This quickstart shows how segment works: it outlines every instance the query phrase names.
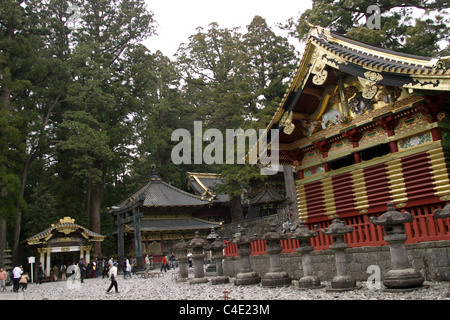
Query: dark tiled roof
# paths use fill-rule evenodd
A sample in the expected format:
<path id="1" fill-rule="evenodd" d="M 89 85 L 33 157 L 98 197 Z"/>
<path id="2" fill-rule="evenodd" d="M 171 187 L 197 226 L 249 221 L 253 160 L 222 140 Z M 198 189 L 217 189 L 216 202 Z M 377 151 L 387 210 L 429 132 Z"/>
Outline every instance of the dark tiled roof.
<path id="1" fill-rule="evenodd" d="M 309 39 L 315 44 L 347 61 L 361 66 L 365 68 L 375 69 L 377 71 L 382 71 L 405 74 L 405 73 L 414 74 L 441 74 L 447 71 L 439 67 L 439 58 L 426 57 L 401 53 L 357 41 L 336 33 L 330 32 L 319 34 L 319 36 L 310 33 Z"/>
<path id="2" fill-rule="evenodd" d="M 163 181 L 159 178 L 154 177 L 144 186 L 128 198 L 137 198 L 139 194 L 145 194 L 146 197 L 142 206 L 153 207 L 161 207 L 184 206 L 201 206 L 208 205 L 210 202 L 206 200 L 202 200 L 200 196 L 194 195 L 177 188 Z M 127 199 L 118 204 L 119 207 L 126 205 L 129 201 Z"/>
<path id="3" fill-rule="evenodd" d="M 284 197 L 273 191 L 268 188 L 265 188 L 265 189 L 250 201 L 250 205 L 266 204 L 271 203 L 281 203 L 287 200 Z"/>

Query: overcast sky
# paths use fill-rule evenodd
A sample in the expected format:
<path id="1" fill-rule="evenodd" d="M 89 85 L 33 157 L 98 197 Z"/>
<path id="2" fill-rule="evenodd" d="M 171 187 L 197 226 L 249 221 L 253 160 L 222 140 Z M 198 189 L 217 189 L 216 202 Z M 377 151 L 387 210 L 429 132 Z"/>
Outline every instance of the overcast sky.
<path id="1" fill-rule="evenodd" d="M 154 13 L 154 18 L 159 25 L 157 35 L 150 37 L 144 44 L 153 52 L 160 50 L 165 56 L 172 57 L 181 43 L 187 43 L 190 36 L 196 33 L 196 28 L 200 26 L 207 30 L 210 23 L 217 22 L 221 28 L 228 28 L 241 27 L 242 32 L 246 32 L 246 27 L 252 20 L 255 15 L 259 15 L 264 18 L 273 31 L 280 35 L 287 35 L 274 24 L 284 22 L 291 17 L 297 18 L 302 12 L 311 7 L 311 0 L 227 0 L 223 1 L 211 0 L 173 0 L 169 1 L 155 0 L 146 0 L 148 5 L 148 9 Z"/>

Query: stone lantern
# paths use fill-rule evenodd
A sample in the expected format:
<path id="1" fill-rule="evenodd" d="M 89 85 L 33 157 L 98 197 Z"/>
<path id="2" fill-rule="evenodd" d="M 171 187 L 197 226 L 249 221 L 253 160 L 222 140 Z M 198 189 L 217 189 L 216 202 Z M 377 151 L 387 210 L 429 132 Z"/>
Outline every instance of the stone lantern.
<path id="1" fill-rule="evenodd" d="M 228 277 L 223 275 L 223 266 L 222 261 L 225 257 L 224 253 L 223 255 L 223 250 L 226 246 L 225 245 L 220 237 L 216 237 L 214 242 L 210 245 L 210 249 L 212 250 L 212 258 L 215 263 L 216 273 L 216 277 L 212 278 L 211 279 L 211 284 L 216 285 L 216 284 L 220 284 L 229 283 L 229 279 Z"/>
<path id="2" fill-rule="evenodd" d="M 391 262 L 391 269 L 384 275 L 383 284 L 388 290 L 407 289 L 421 287 L 424 280 L 421 274 L 415 269 L 411 265 L 407 257 L 406 251 L 404 244 L 407 239 L 404 224 L 414 220 L 414 216 L 408 212 L 402 213 L 395 210 L 393 203 L 388 203 L 387 211 L 379 217 L 371 217 L 370 220 L 374 225 L 380 225 L 385 227 L 383 228 L 385 235 L 384 240 L 390 244 Z"/>
<path id="3" fill-rule="evenodd" d="M 261 284 L 265 287 L 275 287 L 289 285 L 291 284 L 291 280 L 286 272 L 281 269 L 280 254 L 282 250 L 280 240 L 288 238 L 286 235 L 276 231 L 276 226 L 273 222 L 270 226 L 270 230 L 262 236 L 262 240 L 266 240 L 266 250 L 269 256 L 269 260 L 270 266 L 268 272 L 264 274 L 261 280 Z"/>
<path id="4" fill-rule="evenodd" d="M 298 287 L 304 289 L 309 289 L 322 288 L 320 279 L 316 276 L 312 276 L 311 259 L 310 253 L 313 251 L 313 247 L 310 244 L 310 239 L 318 235 L 317 231 L 312 231 L 305 226 L 304 222 L 301 219 L 298 226 L 291 238 L 299 240 L 299 248 L 296 249 L 297 252 L 301 254 L 302 265 L 303 273 L 303 277 L 299 280 Z"/>
<path id="5" fill-rule="evenodd" d="M 448 205 L 447 205 L 442 209 L 436 209 L 433 214 L 435 218 L 450 218 L 450 204 Z M 446 294 L 447 297 L 450 297 L 450 285 L 449 288 Z"/>
<path id="6" fill-rule="evenodd" d="M 174 245 L 174 250 L 176 259 L 179 261 L 179 277 L 176 282 L 184 282 L 188 280 L 188 273 L 187 260 L 189 259 L 187 256 L 187 251 L 188 247 L 186 242 L 182 236 L 180 240 L 177 244 Z"/>
<path id="7" fill-rule="evenodd" d="M 234 283 L 236 285 L 250 285 L 260 283 L 261 278 L 257 273 L 252 270 L 249 257 L 252 251 L 251 246 L 251 242 L 257 238 L 252 237 L 251 239 L 247 236 L 244 228 L 241 228 L 232 240 L 231 242 L 237 244 L 238 249 L 237 251 L 240 257 L 240 261 L 241 267 L 238 274 L 236 276 Z"/>
<path id="8" fill-rule="evenodd" d="M 204 249 L 207 243 L 203 238 L 201 238 L 198 231 L 196 231 L 194 238 L 189 242 L 188 247 L 192 248 L 193 252 L 192 257 L 194 264 L 194 279 L 189 283 L 195 284 L 208 282 L 208 279 L 203 275 L 205 275 L 204 271 L 203 262 L 205 256 Z"/>
<path id="9" fill-rule="evenodd" d="M 211 251 L 212 249 L 212 245 L 219 236 L 217 233 L 215 233 L 214 227 L 211 227 L 211 231 L 209 235 L 206 237 L 207 245 L 207 250 Z M 216 272 L 216 262 L 212 257 L 212 252 L 211 255 L 211 261 L 206 270 L 206 274 L 215 274 Z"/>
<path id="10" fill-rule="evenodd" d="M 333 244 L 329 246 L 334 252 L 335 256 L 337 275 L 332 279 L 331 284 L 331 288 L 327 289 L 327 291 L 348 291 L 361 288 L 356 286 L 356 280 L 354 280 L 352 276 L 347 274 L 347 263 L 345 255 L 345 250 L 350 246 L 344 242 L 344 234 L 350 233 L 354 231 L 354 228 L 347 226 L 340 220 L 338 215 L 335 215 L 332 224 L 326 229 L 321 230 L 322 234 L 327 235 L 331 235 L 333 239 Z"/>

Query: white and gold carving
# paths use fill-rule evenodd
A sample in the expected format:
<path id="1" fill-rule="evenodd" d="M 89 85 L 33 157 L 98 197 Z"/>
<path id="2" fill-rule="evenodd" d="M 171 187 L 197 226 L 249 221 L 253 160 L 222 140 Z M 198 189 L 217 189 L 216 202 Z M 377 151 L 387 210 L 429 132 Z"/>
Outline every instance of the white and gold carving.
<path id="1" fill-rule="evenodd" d="M 328 74 L 328 73 L 325 69 L 326 65 L 325 61 L 322 59 L 321 54 L 319 50 L 317 50 L 313 53 L 312 58 L 312 60 L 314 64 L 311 73 L 315 75 L 314 76 L 312 80 L 315 85 L 320 85 L 324 84 L 327 78 Z"/>
<path id="2" fill-rule="evenodd" d="M 358 78 L 358 79 L 362 86 L 362 94 L 363 98 L 370 100 L 373 99 L 378 91 L 378 88 L 376 83 L 370 80 L 367 80 L 362 78 Z"/>
<path id="3" fill-rule="evenodd" d="M 364 73 L 365 78 L 371 81 L 376 82 L 383 80 L 383 76 L 379 73 L 372 71 L 368 71 Z"/>
<path id="4" fill-rule="evenodd" d="M 295 129 L 295 125 L 292 123 L 293 119 L 293 114 L 292 110 L 291 112 L 286 111 L 283 115 L 280 121 L 280 126 L 284 127 L 283 132 L 289 135 L 292 134 Z"/>

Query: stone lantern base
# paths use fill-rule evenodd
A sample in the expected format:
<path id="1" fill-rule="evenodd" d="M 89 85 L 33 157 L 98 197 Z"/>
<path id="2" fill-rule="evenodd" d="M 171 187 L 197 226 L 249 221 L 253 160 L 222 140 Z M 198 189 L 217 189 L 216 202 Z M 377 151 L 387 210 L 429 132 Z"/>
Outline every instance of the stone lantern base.
<path id="1" fill-rule="evenodd" d="M 298 287 L 301 289 L 317 289 L 322 288 L 325 286 L 321 284 L 321 280 L 318 277 L 314 276 L 303 276 L 298 282 Z"/>
<path id="2" fill-rule="evenodd" d="M 254 272 L 247 272 L 243 273 L 238 273 L 234 281 L 234 285 L 250 285 L 257 284 L 261 282 L 261 278 L 258 273 Z"/>
<path id="3" fill-rule="evenodd" d="M 217 276 L 215 277 L 210 279 L 212 285 L 223 284 L 229 283 L 229 278 L 226 276 Z"/>
<path id="4" fill-rule="evenodd" d="M 414 290 L 429 287 L 427 286 L 423 286 L 424 279 L 420 273 L 416 269 L 412 268 L 405 269 L 391 270 L 387 272 L 383 280 L 383 284 L 386 288 L 385 291 L 395 291 L 406 290 L 406 289 L 410 290 Z"/>
<path id="5" fill-rule="evenodd" d="M 356 280 L 354 280 L 352 276 L 346 275 L 340 275 L 342 276 L 337 276 L 332 279 L 331 284 L 331 288 L 327 288 L 326 291 L 333 292 L 348 291 L 360 289 L 363 286 L 357 286 L 356 284 Z"/>
<path id="6" fill-rule="evenodd" d="M 274 287 L 287 286 L 291 284 L 291 280 L 288 275 L 287 272 L 282 271 L 278 272 L 270 272 L 270 271 L 265 274 L 261 280 L 261 283 L 263 287 Z"/>
<path id="7" fill-rule="evenodd" d="M 206 283 L 210 281 L 206 278 L 202 277 L 203 278 L 194 278 L 189 280 L 189 283 L 191 284 L 195 284 Z"/>

